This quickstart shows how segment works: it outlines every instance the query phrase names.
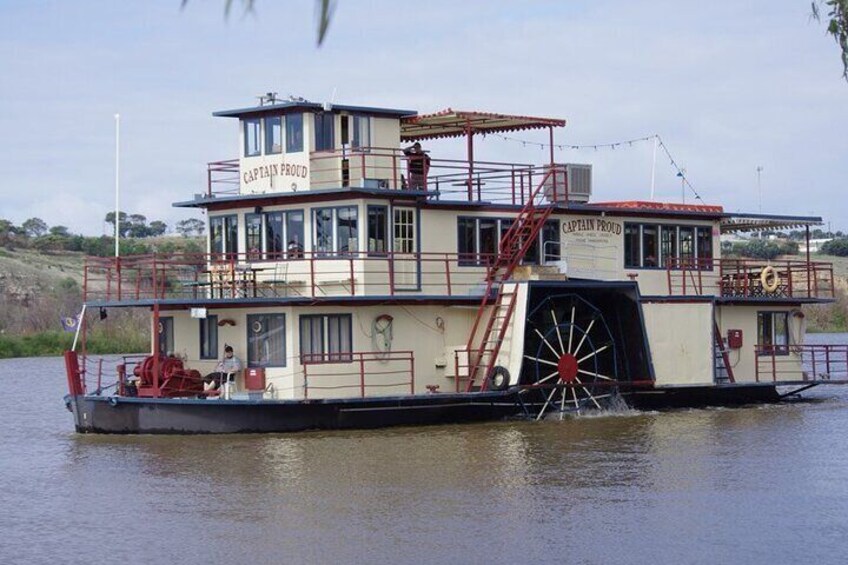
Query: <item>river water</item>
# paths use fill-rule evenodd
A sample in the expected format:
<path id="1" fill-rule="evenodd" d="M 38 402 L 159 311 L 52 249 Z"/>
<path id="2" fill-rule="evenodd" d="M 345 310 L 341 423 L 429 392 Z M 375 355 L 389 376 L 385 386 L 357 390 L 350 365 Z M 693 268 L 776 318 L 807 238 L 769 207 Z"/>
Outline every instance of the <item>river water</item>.
<path id="1" fill-rule="evenodd" d="M 4 423 L 0 461 L 0 563 L 533 563 L 848 563 L 848 387 L 822 387 L 804 395 L 805 401 L 771 406 L 619 414 L 567 420 L 264 436 L 172 437 L 81 436 L 73 432 L 72 419 L 62 403 L 65 386 L 61 358 L 0 360 L 0 416 Z"/>

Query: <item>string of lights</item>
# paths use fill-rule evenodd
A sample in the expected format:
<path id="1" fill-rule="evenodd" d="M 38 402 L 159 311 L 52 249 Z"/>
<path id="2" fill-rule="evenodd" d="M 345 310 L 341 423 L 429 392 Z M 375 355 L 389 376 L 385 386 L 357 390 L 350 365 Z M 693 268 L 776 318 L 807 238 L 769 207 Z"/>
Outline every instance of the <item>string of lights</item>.
<path id="1" fill-rule="evenodd" d="M 609 143 L 577 145 L 571 144 L 554 144 L 553 147 L 559 150 L 579 150 L 592 149 L 596 151 L 600 149 L 609 149 L 614 150 L 619 147 L 625 146 L 632 147 L 634 143 L 646 142 L 656 140 L 657 146 L 662 149 L 675 171 L 677 177 L 681 178 L 681 182 L 690 190 L 697 200 L 703 202 L 703 200 L 686 176 L 686 171 L 677 164 L 670 151 L 657 133 L 653 135 L 630 139 Z M 495 136 L 507 141 L 520 143 L 524 146 L 534 146 L 542 148 L 549 148 L 553 146 L 548 143 L 539 142 L 516 138 L 499 134 L 494 134 Z"/>

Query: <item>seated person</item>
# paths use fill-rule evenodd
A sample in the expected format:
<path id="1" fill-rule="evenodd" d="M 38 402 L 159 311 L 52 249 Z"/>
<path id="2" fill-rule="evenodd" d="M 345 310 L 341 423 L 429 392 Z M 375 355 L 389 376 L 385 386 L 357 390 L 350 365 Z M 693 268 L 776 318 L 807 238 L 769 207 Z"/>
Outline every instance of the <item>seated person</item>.
<path id="1" fill-rule="evenodd" d="M 234 356 L 233 347 L 226 344 L 224 350 L 225 354 L 224 358 L 219 361 L 214 372 L 208 374 L 204 379 L 204 390 L 213 390 L 219 387 L 221 383 L 225 381 L 229 375 L 239 372 L 242 368 L 242 364 L 239 358 Z"/>

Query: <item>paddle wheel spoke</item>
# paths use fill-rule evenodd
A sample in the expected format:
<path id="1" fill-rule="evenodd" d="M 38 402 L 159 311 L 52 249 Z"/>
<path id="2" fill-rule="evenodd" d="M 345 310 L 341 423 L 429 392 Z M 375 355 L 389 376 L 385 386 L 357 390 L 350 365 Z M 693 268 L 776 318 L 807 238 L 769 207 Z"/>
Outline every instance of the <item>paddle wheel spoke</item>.
<path id="1" fill-rule="evenodd" d="M 614 385 L 617 381 L 616 345 L 608 326 L 600 311 L 578 295 L 561 295 L 547 298 L 527 316 L 530 340 L 524 358 L 530 361 L 536 375 L 528 380 L 538 391 L 534 405 L 539 408 L 535 418 L 540 421 L 548 411 L 558 411 L 561 419 L 567 410 L 580 414 L 586 407 L 603 410 L 604 400 L 614 396 Z"/>

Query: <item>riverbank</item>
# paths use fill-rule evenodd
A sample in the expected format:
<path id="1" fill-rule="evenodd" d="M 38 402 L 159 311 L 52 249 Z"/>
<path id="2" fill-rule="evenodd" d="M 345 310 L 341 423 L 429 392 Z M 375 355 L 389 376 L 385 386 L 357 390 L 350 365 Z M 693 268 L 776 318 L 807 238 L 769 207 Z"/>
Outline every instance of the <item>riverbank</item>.
<path id="1" fill-rule="evenodd" d="M 69 332 L 51 331 L 46 331 L 27 335 L 0 335 L 0 358 L 43 357 L 60 355 L 65 351 L 70 349 L 73 343 L 74 334 Z M 116 354 L 149 350 L 149 337 L 143 334 L 123 331 L 113 332 L 108 332 L 104 330 L 89 334 L 87 338 L 87 352 L 95 354 Z"/>

